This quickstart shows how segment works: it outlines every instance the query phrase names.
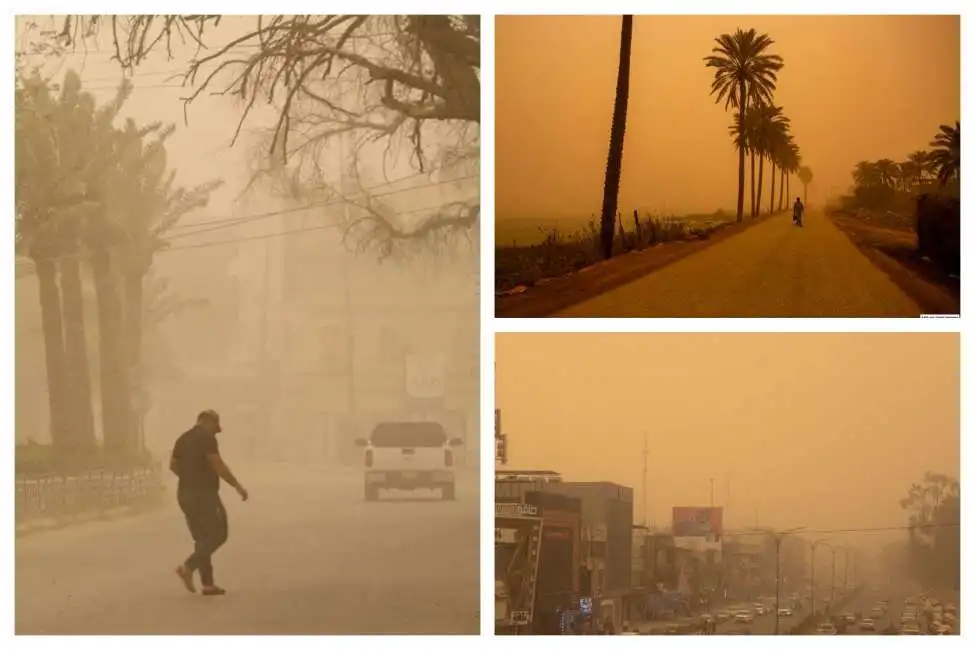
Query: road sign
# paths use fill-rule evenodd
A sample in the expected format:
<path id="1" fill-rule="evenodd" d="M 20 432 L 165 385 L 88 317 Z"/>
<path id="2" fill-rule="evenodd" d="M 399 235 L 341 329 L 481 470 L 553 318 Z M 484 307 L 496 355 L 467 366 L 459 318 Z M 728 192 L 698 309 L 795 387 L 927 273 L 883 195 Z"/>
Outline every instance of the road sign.
<path id="1" fill-rule="evenodd" d="M 409 396 L 418 399 L 434 399 L 443 397 L 445 388 L 446 360 L 442 353 L 425 353 L 423 354 L 409 354 L 406 359 L 406 389 Z"/>
<path id="2" fill-rule="evenodd" d="M 516 544 L 518 541 L 518 532 L 516 529 L 508 528 L 495 528 L 495 544 Z"/>

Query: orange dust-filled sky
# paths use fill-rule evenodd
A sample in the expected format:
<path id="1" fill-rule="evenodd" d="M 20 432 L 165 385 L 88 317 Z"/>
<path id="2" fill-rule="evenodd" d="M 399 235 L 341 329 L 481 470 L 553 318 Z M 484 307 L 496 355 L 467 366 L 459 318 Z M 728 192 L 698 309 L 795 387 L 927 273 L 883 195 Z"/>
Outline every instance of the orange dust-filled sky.
<path id="1" fill-rule="evenodd" d="M 610 480 L 635 488 L 634 521 L 643 520 L 643 453 L 645 436 L 648 444 L 647 515 L 658 524 L 668 524 L 673 505 L 709 506 L 710 479 L 714 478 L 714 505 L 727 507 L 726 525 L 800 526 L 815 530 L 897 526 L 907 523 L 898 503 L 912 482 L 921 480 L 925 471 L 932 470 L 958 477 L 960 462 L 959 335 L 951 334 L 856 333 L 655 334 L 498 334 L 496 400 L 502 412 L 502 431 L 509 436 L 509 469 L 545 469 L 563 472 L 566 480 Z"/>
<path id="2" fill-rule="evenodd" d="M 734 209 L 737 193 L 737 155 L 727 131 L 733 116 L 709 95 L 714 72 L 703 64 L 719 35 L 753 27 L 776 41 L 768 51 L 784 58 L 774 99 L 792 121 L 792 133 L 814 175 L 808 200 L 815 201 L 839 194 L 851 186 L 851 171 L 857 161 L 887 158 L 902 162 L 912 150 L 925 149 L 942 124 L 960 119 L 960 19 L 956 16 L 635 16 L 632 44 L 631 81 L 619 208 L 628 211 L 637 208 L 672 214 L 702 213 Z M 619 58 L 620 16 L 498 16 L 496 36 L 496 210 L 498 218 L 585 217 L 600 210 Z"/>

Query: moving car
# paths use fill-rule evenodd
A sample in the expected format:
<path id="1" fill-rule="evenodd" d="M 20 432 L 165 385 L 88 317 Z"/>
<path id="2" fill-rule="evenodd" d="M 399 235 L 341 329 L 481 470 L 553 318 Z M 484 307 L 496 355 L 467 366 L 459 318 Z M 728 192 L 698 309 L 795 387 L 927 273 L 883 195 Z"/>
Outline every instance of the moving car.
<path id="1" fill-rule="evenodd" d="M 747 612 L 740 612 L 735 615 L 734 620 L 736 624 L 750 624 L 754 622 L 754 617 L 751 613 Z"/>
<path id="2" fill-rule="evenodd" d="M 413 491 L 421 489 L 439 489 L 442 500 L 453 500 L 455 496 L 454 449 L 464 443 L 460 438 L 448 438 L 446 431 L 438 422 L 380 422 L 373 430 L 369 438 L 355 440 L 356 445 L 364 448 L 365 482 L 365 500 L 377 501 L 382 489 Z"/>
<path id="3" fill-rule="evenodd" d="M 782 618 L 783 617 L 789 617 L 793 615 L 793 611 L 789 608 L 780 608 L 778 611 L 778 617 Z"/>
<path id="4" fill-rule="evenodd" d="M 821 623 L 817 626 L 816 633 L 818 635 L 836 635 L 837 633 L 835 626 L 831 623 L 825 622 Z"/>
<path id="5" fill-rule="evenodd" d="M 843 615 L 843 619 L 845 623 L 850 624 L 855 624 L 857 620 L 856 615 L 852 613 L 848 613 Z"/>
<path id="6" fill-rule="evenodd" d="M 875 623 L 873 619 L 869 618 L 865 618 L 860 621 L 859 626 L 860 629 L 866 631 L 875 631 L 876 629 Z"/>

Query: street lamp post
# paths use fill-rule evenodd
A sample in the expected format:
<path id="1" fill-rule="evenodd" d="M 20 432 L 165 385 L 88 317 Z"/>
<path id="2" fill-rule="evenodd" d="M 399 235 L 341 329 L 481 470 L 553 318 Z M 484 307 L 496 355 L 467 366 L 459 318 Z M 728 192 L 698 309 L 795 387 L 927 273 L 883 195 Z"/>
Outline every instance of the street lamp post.
<path id="1" fill-rule="evenodd" d="M 834 547 L 832 549 L 832 562 L 831 575 L 830 598 L 830 607 L 832 611 L 835 592 L 836 566 L 836 555 L 838 548 Z"/>
<path id="2" fill-rule="evenodd" d="M 816 547 L 822 544 L 828 544 L 828 539 L 820 539 L 811 542 L 811 573 L 810 596 L 812 607 L 812 616 L 815 621 L 817 598 L 816 599 L 815 579 L 815 555 Z"/>
<path id="3" fill-rule="evenodd" d="M 801 531 L 805 527 L 800 527 L 777 533 L 773 533 L 775 544 L 775 587 L 776 591 L 775 604 L 775 625 L 774 634 L 778 636 L 779 632 L 780 618 L 779 614 L 780 606 L 780 555 L 781 543 L 784 537 L 789 534 Z"/>

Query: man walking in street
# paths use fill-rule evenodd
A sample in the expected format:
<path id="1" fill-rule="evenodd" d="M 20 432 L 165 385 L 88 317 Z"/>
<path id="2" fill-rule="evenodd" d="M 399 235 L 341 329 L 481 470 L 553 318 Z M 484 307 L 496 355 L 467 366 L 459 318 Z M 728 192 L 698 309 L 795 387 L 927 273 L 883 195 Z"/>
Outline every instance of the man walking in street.
<path id="1" fill-rule="evenodd" d="M 221 478 L 235 489 L 244 502 L 248 499 L 248 492 L 234 476 L 220 456 L 216 435 L 221 431 L 219 415 L 213 409 L 199 413 L 196 425 L 177 439 L 170 462 L 170 469 L 179 479 L 177 498 L 195 544 L 194 552 L 175 571 L 188 591 L 196 594 L 193 573 L 199 571 L 203 595 L 221 595 L 226 592 L 214 583 L 212 555 L 228 538 L 227 514 L 219 496 L 219 487 Z"/>
<path id="2" fill-rule="evenodd" d="M 793 216 L 794 224 L 799 226 L 803 226 L 802 220 L 805 207 L 798 196 L 794 204 L 793 212 Z"/>

